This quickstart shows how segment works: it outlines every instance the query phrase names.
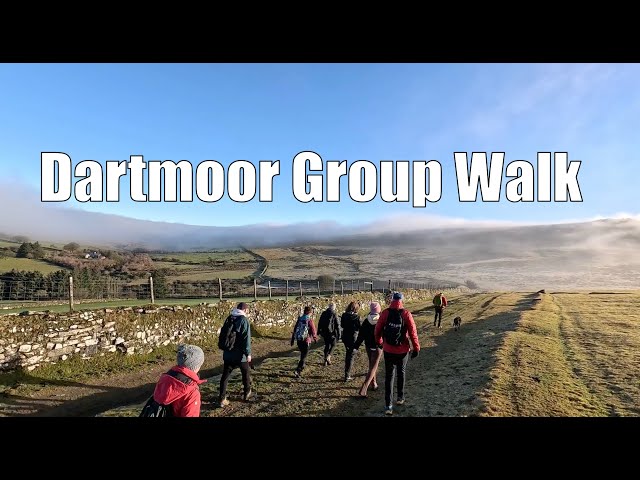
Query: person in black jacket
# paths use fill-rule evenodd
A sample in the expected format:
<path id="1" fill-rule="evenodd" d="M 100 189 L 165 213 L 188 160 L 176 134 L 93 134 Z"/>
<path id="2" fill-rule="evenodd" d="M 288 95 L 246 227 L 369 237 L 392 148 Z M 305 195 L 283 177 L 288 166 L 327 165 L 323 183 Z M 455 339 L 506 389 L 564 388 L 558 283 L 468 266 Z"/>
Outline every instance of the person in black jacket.
<path id="1" fill-rule="evenodd" d="M 336 307 L 335 303 L 330 303 L 327 309 L 321 314 L 318 325 L 318 332 L 323 337 L 325 345 L 324 350 L 324 366 L 331 365 L 331 353 L 340 337 L 340 325 L 338 317 L 336 313 Z"/>
<path id="2" fill-rule="evenodd" d="M 354 348 L 357 350 L 364 341 L 369 361 L 369 369 L 367 375 L 359 393 L 360 397 L 366 397 L 370 383 L 373 390 L 377 390 L 378 386 L 376 376 L 379 363 L 382 353 L 383 344 L 376 343 L 374 333 L 376 324 L 379 318 L 381 310 L 381 305 L 377 302 L 370 303 L 370 313 L 363 321 Z"/>
<path id="3" fill-rule="evenodd" d="M 353 379 L 350 375 L 354 357 L 355 350 L 354 347 L 361 324 L 361 320 L 357 313 L 360 307 L 359 302 L 350 302 L 345 311 L 341 316 L 342 340 L 346 348 L 345 361 L 345 382 L 349 381 Z"/>

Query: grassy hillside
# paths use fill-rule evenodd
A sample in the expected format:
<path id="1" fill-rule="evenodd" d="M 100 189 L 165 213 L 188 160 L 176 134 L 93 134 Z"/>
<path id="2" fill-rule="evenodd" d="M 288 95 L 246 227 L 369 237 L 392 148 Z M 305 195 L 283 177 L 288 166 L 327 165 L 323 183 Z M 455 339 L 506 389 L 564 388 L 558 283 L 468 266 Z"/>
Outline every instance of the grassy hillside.
<path id="1" fill-rule="evenodd" d="M 59 270 L 65 270 L 64 268 L 38 260 L 25 258 L 3 257 L 0 260 L 0 273 L 10 271 L 13 269 L 17 270 L 34 271 L 38 271 L 44 274 L 47 274 Z"/>

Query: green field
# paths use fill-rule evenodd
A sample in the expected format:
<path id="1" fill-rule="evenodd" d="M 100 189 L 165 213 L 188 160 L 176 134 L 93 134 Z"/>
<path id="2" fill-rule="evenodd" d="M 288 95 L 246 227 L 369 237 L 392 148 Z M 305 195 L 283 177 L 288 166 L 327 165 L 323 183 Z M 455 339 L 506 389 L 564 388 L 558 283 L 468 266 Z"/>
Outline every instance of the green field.
<path id="1" fill-rule="evenodd" d="M 5 257 L 0 258 L 0 273 L 10 271 L 14 269 L 22 271 L 38 271 L 45 274 L 60 270 L 66 270 L 65 268 L 58 266 L 49 264 L 43 261 L 25 258 Z"/>
<path id="2" fill-rule="evenodd" d="M 230 250 L 228 251 L 194 252 L 183 252 L 156 254 L 150 254 L 152 260 L 162 262 L 176 262 L 190 264 L 188 263 L 206 264 L 209 260 L 218 261 L 231 261 L 235 262 L 252 261 L 253 257 L 249 254 L 240 250 Z"/>

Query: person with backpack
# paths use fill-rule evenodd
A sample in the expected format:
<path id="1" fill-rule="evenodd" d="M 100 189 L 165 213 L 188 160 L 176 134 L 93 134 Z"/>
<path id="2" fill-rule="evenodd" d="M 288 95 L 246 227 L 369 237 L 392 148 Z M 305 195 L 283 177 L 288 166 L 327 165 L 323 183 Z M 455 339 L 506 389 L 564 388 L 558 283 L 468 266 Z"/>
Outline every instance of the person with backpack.
<path id="1" fill-rule="evenodd" d="M 345 383 L 354 379 L 351 376 L 351 371 L 353 363 L 355 351 L 354 345 L 357 339 L 358 333 L 361 326 L 361 321 L 358 312 L 360 305 L 358 302 L 351 301 L 348 305 L 345 312 L 341 315 L 342 340 L 346 348 L 345 361 L 345 373 L 344 377 Z"/>
<path id="2" fill-rule="evenodd" d="M 315 326 L 311 317 L 312 307 L 306 305 L 303 315 L 298 318 L 294 327 L 291 339 L 291 346 L 294 346 L 294 339 L 297 343 L 300 353 L 300 359 L 297 367 L 294 371 L 295 377 L 300 377 L 305 365 L 305 361 L 308 354 L 311 341 L 317 341 L 317 334 Z"/>
<path id="3" fill-rule="evenodd" d="M 376 343 L 374 334 L 375 330 L 375 326 L 380 317 L 381 305 L 377 302 L 370 303 L 370 314 L 363 320 L 354 348 L 357 350 L 363 341 L 364 342 L 369 360 L 369 369 L 367 375 L 359 393 L 360 397 L 367 397 L 367 393 L 369 385 L 373 384 L 372 390 L 377 390 L 378 386 L 376 376 L 379 363 L 382 353 L 383 343 Z"/>
<path id="4" fill-rule="evenodd" d="M 201 395 L 199 389 L 199 385 L 207 381 L 199 378 L 198 373 L 205 359 L 203 350 L 199 347 L 194 345 L 179 345 L 177 352 L 177 364 L 167 372 L 161 375 L 155 387 L 153 395 L 142 410 L 141 417 L 160 417 L 164 416 L 185 417 L 200 417 Z"/>
<path id="5" fill-rule="evenodd" d="M 248 401 L 252 395 L 250 370 L 251 362 L 251 334 L 250 325 L 246 315 L 247 303 L 241 302 L 233 309 L 223 325 L 221 329 L 218 344 L 219 348 L 223 350 L 223 371 L 220 382 L 220 390 L 219 401 L 220 407 L 224 407 L 230 404 L 226 394 L 229 377 L 231 373 L 234 369 L 239 367 L 241 371 L 244 390 L 244 400 Z"/>
<path id="6" fill-rule="evenodd" d="M 392 397 L 394 378 L 397 369 L 398 376 L 396 405 L 401 405 L 405 403 L 405 394 L 404 389 L 406 378 L 405 373 L 410 351 L 411 351 L 411 358 L 415 358 L 419 355 L 420 347 L 415 323 L 410 311 L 404 309 L 402 301 L 404 297 L 399 291 L 393 295 L 391 304 L 381 314 L 375 326 L 374 336 L 376 344 L 383 343 L 383 348 L 385 364 L 385 415 L 393 415 Z M 410 343 L 413 347 L 411 350 Z"/>
<path id="7" fill-rule="evenodd" d="M 437 328 L 441 329 L 441 323 L 443 310 L 448 304 L 447 300 L 443 293 L 444 292 L 440 292 L 433 297 L 433 303 L 435 308 L 434 327 L 435 327 L 437 321 Z"/>
<path id="8" fill-rule="evenodd" d="M 323 337 L 325 345 L 324 348 L 324 366 L 331 365 L 331 354 L 336 344 L 340 339 L 340 326 L 338 317 L 336 313 L 336 307 L 335 303 L 330 303 L 328 307 L 321 315 L 318 324 L 318 332 Z"/>

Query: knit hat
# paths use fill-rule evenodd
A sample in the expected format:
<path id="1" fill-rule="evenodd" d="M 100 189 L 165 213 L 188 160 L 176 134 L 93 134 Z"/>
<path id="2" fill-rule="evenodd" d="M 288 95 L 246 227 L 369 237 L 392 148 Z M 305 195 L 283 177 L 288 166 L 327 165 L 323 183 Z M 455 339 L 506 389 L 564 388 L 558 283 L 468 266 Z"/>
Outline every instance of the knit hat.
<path id="1" fill-rule="evenodd" d="M 185 344 L 178 347 L 177 358 L 177 365 L 185 367 L 195 372 L 201 367 L 204 362 L 204 352 L 200 347 L 193 345 L 187 345 Z"/>
<path id="2" fill-rule="evenodd" d="M 370 305 L 370 313 L 380 313 L 381 309 L 381 307 L 379 303 L 377 302 L 372 302 Z"/>
<path id="3" fill-rule="evenodd" d="M 395 301 L 398 300 L 402 300 L 404 297 L 402 293 L 400 292 L 395 292 L 393 295 L 392 299 Z"/>
<path id="4" fill-rule="evenodd" d="M 329 308 L 330 311 L 335 312 L 336 308 L 336 304 L 334 303 L 330 303 L 328 308 Z"/>

